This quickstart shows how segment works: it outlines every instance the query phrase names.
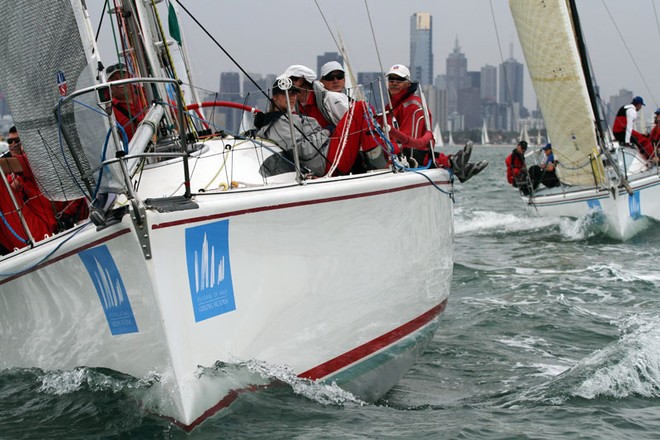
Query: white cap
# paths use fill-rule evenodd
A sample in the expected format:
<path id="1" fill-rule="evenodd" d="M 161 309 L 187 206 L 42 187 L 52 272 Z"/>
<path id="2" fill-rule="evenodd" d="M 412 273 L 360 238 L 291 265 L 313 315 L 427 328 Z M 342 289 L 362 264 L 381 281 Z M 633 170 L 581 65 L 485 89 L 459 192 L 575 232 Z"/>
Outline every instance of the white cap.
<path id="1" fill-rule="evenodd" d="M 397 64 L 393 66 L 392 66 L 388 72 L 387 73 L 388 77 L 390 75 L 396 75 L 400 77 L 405 79 L 410 80 L 410 71 L 405 65 Z"/>
<path id="2" fill-rule="evenodd" d="M 326 63 L 321 67 L 320 74 L 321 78 L 322 78 L 330 73 L 334 71 L 338 71 L 345 72 L 343 67 L 339 62 L 335 61 L 331 61 Z"/>
<path id="3" fill-rule="evenodd" d="M 311 69 L 303 65 L 291 65 L 280 75 L 276 78 L 278 79 L 286 77 L 286 78 L 295 77 L 301 77 L 311 83 L 316 79 L 316 73 Z"/>

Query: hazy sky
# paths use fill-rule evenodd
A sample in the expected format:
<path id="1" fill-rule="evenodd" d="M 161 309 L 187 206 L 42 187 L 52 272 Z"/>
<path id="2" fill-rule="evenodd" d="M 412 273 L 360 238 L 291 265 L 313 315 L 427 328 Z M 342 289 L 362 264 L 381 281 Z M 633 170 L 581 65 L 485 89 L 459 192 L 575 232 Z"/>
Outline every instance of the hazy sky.
<path id="1" fill-rule="evenodd" d="M 430 12 L 433 18 L 434 75 L 444 73 L 446 58 L 458 38 L 459 44 L 468 61 L 468 70 L 478 70 L 485 64 L 497 65 L 509 57 L 512 42 L 514 58 L 524 62 L 521 49 L 506 0 L 366 0 L 346 0 L 316 0 L 335 36 L 342 35 L 354 71 L 380 71 L 379 63 L 367 12 L 368 7 L 384 70 L 397 63 L 409 64 L 410 16 L 416 12 Z M 316 70 L 316 56 L 337 49 L 315 0 L 180 0 L 183 4 L 247 72 L 280 74 L 290 64 L 305 64 Z M 590 54 L 602 96 L 607 99 L 621 88 L 629 89 L 645 98 L 649 115 L 660 103 L 660 34 L 655 11 L 660 8 L 659 0 L 578 0 L 578 6 Z M 182 23 L 195 74 L 197 84 L 210 90 L 217 90 L 221 71 L 240 71 L 181 9 Z M 534 108 L 536 103 L 526 68 L 525 105 Z M 87 1 L 95 28 L 100 10 L 99 0 Z M 101 55 L 113 62 L 116 58 L 108 45 L 101 45 Z"/>

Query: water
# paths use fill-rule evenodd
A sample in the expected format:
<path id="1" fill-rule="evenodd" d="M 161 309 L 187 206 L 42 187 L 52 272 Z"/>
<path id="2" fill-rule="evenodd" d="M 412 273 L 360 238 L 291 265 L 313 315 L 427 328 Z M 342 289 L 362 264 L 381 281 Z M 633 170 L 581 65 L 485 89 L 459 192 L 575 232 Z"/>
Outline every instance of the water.
<path id="1" fill-rule="evenodd" d="M 474 158 L 491 160 L 491 164 L 480 176 L 456 189 L 456 259 L 452 294 L 438 331 L 426 352 L 400 384 L 376 404 L 366 404 L 337 388 L 294 379 L 284 371 L 266 369 L 266 373 L 278 378 L 281 385 L 263 392 L 242 395 L 225 415 L 208 420 L 189 436 L 163 419 L 141 412 L 136 397 L 149 383 L 107 371 L 82 369 L 61 373 L 24 370 L 0 372 L 0 439 L 79 438 L 276 438 L 297 439 L 374 438 L 454 439 L 657 438 L 660 427 L 660 301 L 656 292 L 660 284 L 659 262 L 660 228 L 654 223 L 629 243 L 614 242 L 585 221 L 528 218 L 516 192 L 506 184 L 503 160 L 512 147 L 476 147 Z"/>

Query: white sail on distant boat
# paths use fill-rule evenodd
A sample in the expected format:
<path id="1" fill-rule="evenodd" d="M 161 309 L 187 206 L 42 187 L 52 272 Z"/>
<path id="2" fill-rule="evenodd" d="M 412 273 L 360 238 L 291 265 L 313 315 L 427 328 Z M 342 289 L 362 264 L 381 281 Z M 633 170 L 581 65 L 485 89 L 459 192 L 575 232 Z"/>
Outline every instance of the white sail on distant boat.
<path id="1" fill-rule="evenodd" d="M 536 141 L 536 145 L 538 145 L 540 146 L 542 142 L 541 129 L 541 122 L 537 120 L 536 126 L 537 132 Z"/>
<path id="2" fill-rule="evenodd" d="M 599 219 L 606 234 L 624 241 L 642 230 L 650 223 L 643 221 L 645 217 L 660 221 L 660 174 L 650 161 L 646 160 L 636 148 L 624 147 L 614 142 L 602 122 L 598 105 L 599 100 L 587 56 L 575 0 L 547 0 L 539 3 L 526 0 L 510 0 L 510 7 L 545 123 L 548 139 L 552 144 L 560 186 L 549 188 L 540 186 L 529 194 L 522 193 L 522 199 L 530 215 L 553 217 L 565 216 L 577 218 L 592 214 Z"/>
<path id="3" fill-rule="evenodd" d="M 490 144 L 486 119 L 484 119 L 482 128 L 481 133 L 481 145 L 486 145 Z"/>
<path id="4" fill-rule="evenodd" d="M 440 128 L 438 123 L 436 123 L 433 132 L 434 137 L 436 142 L 435 146 L 438 147 L 443 147 L 444 145 Z"/>
<path id="5" fill-rule="evenodd" d="M 452 147 L 454 146 L 454 143 L 452 133 L 452 125 L 450 122 L 448 133 L 448 139 L 447 146 Z"/>
<path id="6" fill-rule="evenodd" d="M 523 140 L 529 144 L 530 142 L 530 138 L 528 132 L 526 122 L 522 121 L 520 122 L 521 126 L 519 137 L 520 140 Z"/>
<path id="7" fill-rule="evenodd" d="M 231 404 L 242 393 L 258 390 L 272 379 L 243 366 L 248 363 L 272 366 L 302 379 L 332 383 L 367 401 L 379 399 L 400 380 L 431 340 L 448 299 L 454 263 L 453 180 L 448 170 L 436 167 L 409 171 L 393 157 L 393 166 L 360 174 L 326 175 L 312 180 L 295 153 L 288 155 L 274 142 L 226 132 L 238 127 L 217 127 L 197 111 L 205 107 L 261 112 L 245 104 L 212 101 L 186 105 L 167 50 L 169 40 L 156 10 L 166 3 L 116 0 L 111 13 L 119 15 L 118 38 L 128 48 L 120 59 L 133 78 L 108 81 L 102 66 L 117 60 L 101 59 L 85 1 L 0 0 L 4 27 L 0 47 L 0 85 L 44 196 L 55 202 L 94 201 L 92 213 L 47 235 L 33 237 L 27 221 L 12 230 L 23 245 L 0 251 L 0 369 L 27 368 L 70 370 L 81 367 L 104 368 L 145 380 L 139 389 L 140 408 L 162 415 L 187 431 Z M 116 85 L 143 93 L 142 120 L 129 137 L 114 119 Z M 15 201 L 3 211 L 5 218 L 31 212 Z M 406 234 L 406 241 L 384 239 L 397 230 Z M 397 271 L 387 273 L 393 255 L 397 255 Z M 291 83 L 284 77 L 277 86 L 288 91 Z M 8 226 L 0 221 L 0 232 L 6 239 Z"/>

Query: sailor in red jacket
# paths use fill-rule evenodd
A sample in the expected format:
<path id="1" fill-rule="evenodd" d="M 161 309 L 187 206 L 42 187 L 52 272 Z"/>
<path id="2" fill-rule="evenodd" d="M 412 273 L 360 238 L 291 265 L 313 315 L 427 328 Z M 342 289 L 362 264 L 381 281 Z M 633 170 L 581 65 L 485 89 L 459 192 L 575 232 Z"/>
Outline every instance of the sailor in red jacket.
<path id="1" fill-rule="evenodd" d="M 527 195 L 530 191 L 529 183 L 527 181 L 527 172 L 524 155 L 528 146 L 527 142 L 523 140 L 518 143 L 516 147 L 509 156 L 505 159 L 507 180 L 509 184 L 520 189 Z"/>
<path id="2" fill-rule="evenodd" d="M 421 98 L 415 94 L 419 84 L 411 82 L 410 70 L 405 66 L 398 64 L 391 67 L 387 73 L 388 89 L 391 104 L 387 104 L 386 109 L 391 139 L 401 144 L 404 153 L 408 158 L 412 158 L 421 165 L 427 165 L 431 154 L 430 146 L 434 142 L 433 133 L 427 128 L 433 126 L 430 119 L 427 126 Z M 451 157 L 441 153 L 435 153 L 435 163 L 444 168 L 451 169 L 462 183 L 482 171 L 488 164 L 487 160 L 476 163 L 468 163 L 472 147 L 469 142 L 465 149 L 460 151 Z M 395 154 L 399 154 L 398 147 L 395 147 Z"/>
<path id="3" fill-rule="evenodd" d="M 642 134 L 633 129 L 638 112 L 645 104 L 642 97 L 636 96 L 630 104 L 622 106 L 618 111 L 613 124 L 612 132 L 616 140 L 625 145 L 630 145 L 634 144 L 647 159 L 653 158 L 653 148 L 648 138 Z"/>

